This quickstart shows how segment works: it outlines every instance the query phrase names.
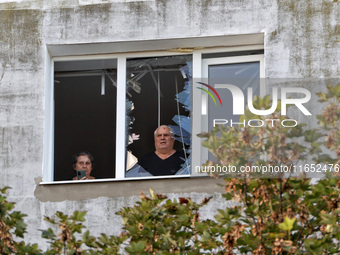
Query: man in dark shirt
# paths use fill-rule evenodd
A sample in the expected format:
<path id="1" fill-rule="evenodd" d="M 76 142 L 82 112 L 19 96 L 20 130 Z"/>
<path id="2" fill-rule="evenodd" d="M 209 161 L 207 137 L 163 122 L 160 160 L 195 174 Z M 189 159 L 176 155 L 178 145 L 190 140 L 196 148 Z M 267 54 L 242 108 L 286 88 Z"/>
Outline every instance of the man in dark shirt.
<path id="1" fill-rule="evenodd" d="M 138 163 L 147 171 L 151 174 L 155 176 L 166 175 L 174 175 L 177 171 L 181 169 L 181 166 L 184 162 L 184 153 L 176 151 L 173 147 L 174 147 L 174 140 L 172 129 L 164 124 L 156 129 L 154 134 L 155 144 L 155 152 L 148 154 L 141 159 Z"/>

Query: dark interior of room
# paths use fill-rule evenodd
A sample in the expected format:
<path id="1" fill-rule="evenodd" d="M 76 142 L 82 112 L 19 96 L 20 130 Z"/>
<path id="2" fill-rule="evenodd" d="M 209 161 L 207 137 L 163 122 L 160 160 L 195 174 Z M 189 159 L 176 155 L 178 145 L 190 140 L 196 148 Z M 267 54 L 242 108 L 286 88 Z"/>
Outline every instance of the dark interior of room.
<path id="1" fill-rule="evenodd" d="M 72 155 L 81 151 L 89 151 L 95 157 L 95 165 L 92 175 L 98 178 L 114 178 L 115 167 L 116 141 L 116 63 L 111 60 L 102 61 L 94 60 L 92 61 L 77 61 L 59 62 L 55 64 L 55 80 L 54 97 L 55 109 L 54 152 L 54 181 L 71 180 L 75 175 L 72 165 Z M 141 137 L 126 147 L 139 159 L 147 153 L 154 151 L 154 131 L 159 124 L 176 125 L 172 118 L 178 114 L 188 116 L 189 112 L 185 111 L 182 105 L 176 101 L 176 95 L 183 90 L 186 79 L 182 76 L 179 68 L 185 65 L 191 59 L 186 56 L 169 57 L 138 59 L 132 59 L 127 61 L 127 100 L 133 103 L 133 110 L 129 112 L 126 122 L 127 134 L 135 133 Z M 128 80 L 133 80 L 140 89 L 132 89 Z M 183 145 L 176 141 L 174 149 L 181 150 Z M 105 89 L 103 94 L 102 77 L 103 72 L 105 76 Z"/>

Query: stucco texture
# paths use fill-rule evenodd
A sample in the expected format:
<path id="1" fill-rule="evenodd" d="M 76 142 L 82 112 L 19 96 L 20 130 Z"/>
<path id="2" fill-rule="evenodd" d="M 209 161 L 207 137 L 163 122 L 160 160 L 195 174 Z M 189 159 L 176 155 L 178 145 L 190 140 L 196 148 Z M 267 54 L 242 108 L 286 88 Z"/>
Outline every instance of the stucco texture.
<path id="1" fill-rule="evenodd" d="M 340 29 L 339 2 L 331 0 L 305 0 L 301 1 L 289 0 L 257 0 L 253 1 L 239 0 L 151 0 L 147 1 L 85 0 L 62 1 L 56 0 L 13 1 L 0 1 L 0 187 L 11 186 L 8 199 L 17 203 L 16 209 L 27 214 L 28 233 L 26 237 L 28 242 L 45 244 L 38 229 L 44 229 L 48 227 L 43 220 L 44 215 L 51 215 L 58 210 L 69 214 L 75 210 L 84 210 L 88 211 L 86 224 L 94 235 L 105 231 L 116 234 L 120 232 L 121 220 L 113 213 L 125 206 L 132 206 L 138 199 L 139 190 L 135 190 L 135 195 L 117 196 L 113 192 L 85 199 L 75 196 L 53 199 L 44 196 L 44 189 L 49 190 L 48 186 L 39 186 L 43 169 L 44 123 L 46 116 L 45 108 L 46 45 L 56 45 L 82 43 L 149 40 L 194 37 L 264 33 L 265 69 L 266 77 L 275 78 L 339 78 L 340 68 L 340 56 L 339 37 Z M 212 217 L 218 208 L 229 205 L 213 187 L 207 192 L 200 191 L 205 181 L 195 183 L 195 191 L 185 192 L 169 189 L 169 197 L 190 196 L 199 201 L 204 195 L 213 194 L 214 198 L 204 213 L 206 217 Z M 114 190 L 114 182 L 109 188 Z M 147 184 L 152 187 L 152 181 Z"/>

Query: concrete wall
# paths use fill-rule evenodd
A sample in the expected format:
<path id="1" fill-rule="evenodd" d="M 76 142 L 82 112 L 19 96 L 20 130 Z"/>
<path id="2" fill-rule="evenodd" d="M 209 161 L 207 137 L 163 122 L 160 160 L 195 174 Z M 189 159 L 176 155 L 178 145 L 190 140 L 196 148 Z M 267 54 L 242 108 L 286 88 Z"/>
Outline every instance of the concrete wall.
<path id="1" fill-rule="evenodd" d="M 27 242 L 38 242 L 40 235 L 39 229 L 44 229 L 48 227 L 43 220 L 43 215 L 51 215 L 58 210 L 68 213 L 78 210 L 87 210 L 88 226 L 94 235 L 103 231 L 109 233 L 113 228 L 113 233 L 119 233 L 121 220 L 113 214 L 123 206 L 131 206 L 138 198 L 139 190 L 135 190 L 135 196 L 130 193 L 134 184 L 119 184 L 122 192 L 114 192 L 116 183 L 104 183 L 95 188 L 89 184 L 69 190 L 66 185 L 64 196 L 59 194 L 55 199 L 46 198 L 45 194 L 53 193 L 55 188 L 38 185 L 42 175 L 43 162 L 45 103 L 44 93 L 46 71 L 44 65 L 46 59 L 45 50 L 47 44 L 64 44 L 145 40 L 240 34 L 265 33 L 265 62 L 266 76 L 273 78 L 316 78 L 339 77 L 339 61 L 340 57 L 339 40 L 340 24 L 339 19 L 339 2 L 331 0 L 305 0 L 301 1 L 289 0 L 259 0 L 253 1 L 237 0 L 207 0 L 203 1 L 185 0 L 151 0 L 139 1 L 117 0 L 32 0 L 20 1 L 0 0 L 0 170 L 1 174 L 0 186 L 11 186 L 9 200 L 17 202 L 16 208 L 27 214 L 28 231 Z M 215 188 L 214 180 L 199 179 L 190 183 L 191 189 L 187 190 L 182 180 L 172 181 L 148 181 L 139 187 L 146 192 L 149 186 L 167 192 L 171 197 L 180 196 L 191 196 L 199 202 L 203 195 L 214 193 L 214 200 L 206 211 L 206 215 L 213 215 L 214 210 L 222 206 L 221 189 Z M 89 194 L 89 198 L 80 197 L 72 194 L 80 189 Z M 93 194 L 92 190 L 113 190 Z"/>

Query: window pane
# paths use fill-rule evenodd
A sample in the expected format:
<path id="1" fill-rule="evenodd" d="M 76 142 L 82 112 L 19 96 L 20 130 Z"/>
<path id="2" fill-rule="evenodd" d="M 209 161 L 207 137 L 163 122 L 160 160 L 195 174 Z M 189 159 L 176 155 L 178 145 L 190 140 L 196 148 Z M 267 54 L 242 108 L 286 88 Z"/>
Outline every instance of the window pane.
<path id="1" fill-rule="evenodd" d="M 210 65 L 208 69 L 209 84 L 213 86 L 216 84 L 227 84 L 234 85 L 241 89 L 245 97 L 244 106 L 245 107 L 247 100 L 247 91 L 248 87 L 252 87 L 254 96 L 260 94 L 260 62 L 251 62 L 249 63 L 236 63 L 232 64 Z M 229 121 L 226 126 L 230 127 L 231 125 L 230 123 L 234 123 L 232 126 L 236 127 L 239 120 L 240 115 L 233 115 L 233 97 L 230 91 L 226 89 L 215 89 L 220 96 L 224 107 L 216 106 L 212 99 L 209 96 L 208 103 L 208 126 L 209 130 L 213 129 L 213 119 L 221 119 Z M 215 161 L 215 157 L 209 152 L 209 160 Z"/>
<path id="2" fill-rule="evenodd" d="M 141 174 L 138 164 L 134 165 L 147 154 L 155 151 L 154 132 L 159 125 L 168 125 L 172 127 L 175 133 L 176 141 L 174 145 L 175 151 L 184 151 L 183 158 L 189 158 L 190 152 L 191 131 L 190 122 L 191 98 L 191 56 L 177 56 L 131 59 L 127 60 L 127 124 L 126 122 L 127 130 L 127 177 L 133 177 L 149 175 L 148 173 Z M 133 139 L 139 136 L 138 140 Z M 176 172 L 179 174 L 184 172 Z"/>
<path id="3" fill-rule="evenodd" d="M 76 175 L 72 165 L 73 155 L 79 152 L 86 151 L 90 152 L 95 158 L 95 164 L 90 175 L 99 178 L 110 178 L 114 177 L 115 156 L 116 106 L 116 60 L 93 60 L 89 61 L 79 61 L 55 62 L 55 75 L 54 98 L 55 103 L 54 152 L 54 180 L 71 180 Z"/>
<path id="4" fill-rule="evenodd" d="M 209 79 L 209 83 L 213 86 L 216 84 L 229 84 L 234 85 L 240 88 L 245 96 L 245 104 L 247 99 L 247 91 L 248 87 L 253 87 L 253 95 L 259 95 L 260 81 L 260 66 L 259 62 L 252 62 L 250 63 L 222 64 L 223 65 L 210 65 L 208 71 Z M 235 122 L 239 121 L 239 115 L 233 115 L 233 98 L 231 93 L 226 89 L 216 89 L 220 96 L 224 107 L 216 107 L 212 99 L 209 96 L 209 115 L 208 113 L 209 119 L 209 130 L 213 129 L 213 119 L 225 119 L 229 120 L 231 119 Z"/>

